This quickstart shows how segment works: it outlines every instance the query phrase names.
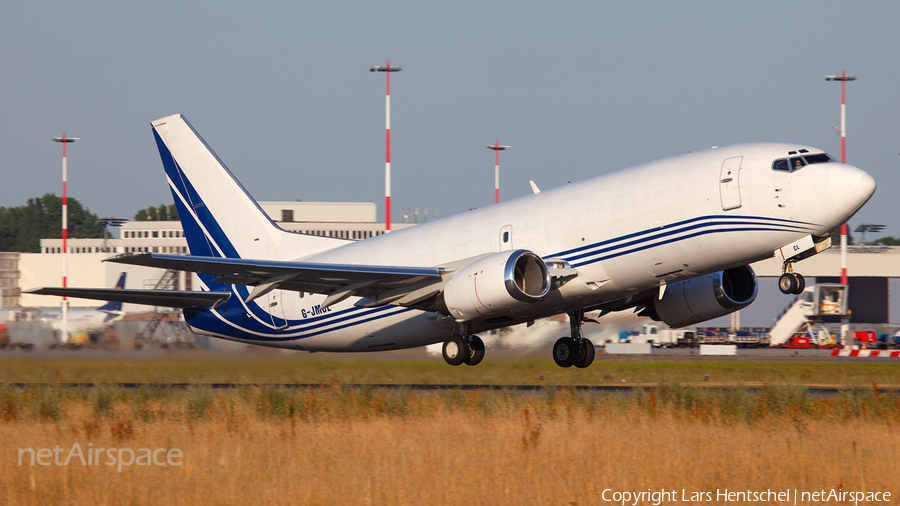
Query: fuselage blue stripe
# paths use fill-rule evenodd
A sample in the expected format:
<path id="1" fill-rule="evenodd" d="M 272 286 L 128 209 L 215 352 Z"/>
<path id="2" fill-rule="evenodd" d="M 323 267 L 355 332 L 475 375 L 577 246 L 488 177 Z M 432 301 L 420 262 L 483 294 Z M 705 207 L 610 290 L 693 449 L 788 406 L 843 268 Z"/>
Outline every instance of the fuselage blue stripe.
<path id="1" fill-rule="evenodd" d="M 701 221 L 727 220 L 737 224 L 734 220 L 759 220 L 764 222 L 768 222 L 772 225 L 786 226 L 790 225 L 810 228 L 816 225 L 809 223 L 773 218 L 746 216 L 704 216 L 660 226 L 607 240 L 563 251 L 549 256 L 554 257 L 561 257 L 614 243 L 657 232 L 675 228 L 684 225 Z M 678 233 L 673 230 L 668 233 Z"/>
<path id="2" fill-rule="evenodd" d="M 718 226 L 749 225 L 763 226 L 766 224 L 746 221 L 741 222 L 723 223 L 715 223 L 715 222 L 699 224 L 668 231 L 629 242 L 616 245 L 601 249 L 592 249 L 579 255 L 573 256 L 560 255 L 560 257 L 566 260 L 571 261 L 622 248 L 626 248 L 638 244 L 655 240 L 663 237 L 672 236 L 693 230 Z M 805 230 L 796 226 L 778 225 L 779 228 L 767 228 L 764 230 L 777 230 L 791 232 L 801 232 Z M 598 245 L 607 244 L 618 241 L 614 240 L 605 242 Z"/>
<path id="3" fill-rule="evenodd" d="M 663 245 L 681 241 L 692 238 L 717 233 L 741 232 L 752 231 L 783 231 L 785 230 L 774 228 L 736 228 L 732 229 L 706 230 L 683 236 L 642 246 L 625 251 L 621 251 L 616 253 L 592 259 L 588 261 L 573 264 L 573 267 L 586 265 L 640 251 Z"/>
<path id="4" fill-rule="evenodd" d="M 370 308 L 350 307 L 333 313 L 320 315 L 304 319 L 287 319 L 271 313 L 263 309 L 256 304 L 247 304 L 246 306 L 255 318 L 261 322 L 273 317 L 277 320 L 283 321 L 294 330 L 302 330 L 306 328 L 316 328 L 351 319 L 361 317 L 384 310 L 391 306 L 387 306 L 376 308 Z M 245 285 L 229 285 L 233 288 L 230 290 L 242 300 L 245 300 L 249 290 Z M 247 293 L 242 295 L 240 292 L 242 287 Z M 301 329 L 294 329 L 295 326 L 304 327 Z"/>
<path id="5" fill-rule="evenodd" d="M 362 316 L 373 315 L 365 319 L 351 322 L 332 328 L 324 329 L 300 335 L 296 335 L 287 337 L 275 337 L 274 333 L 270 336 L 260 336 L 222 315 L 221 316 L 242 330 L 252 335 L 241 339 L 274 342 L 278 342 L 300 340 L 331 332 L 348 328 L 411 311 L 415 311 L 414 309 L 392 306 L 385 306 L 374 311 L 357 316 Z M 201 326 L 199 328 L 223 335 L 229 335 L 227 331 L 208 328 Z M 346 318 L 339 321 L 349 320 L 353 318 Z M 374 313 L 383 313 L 381 314 L 373 314 Z M 394 310 L 389 312 L 386 310 Z"/>

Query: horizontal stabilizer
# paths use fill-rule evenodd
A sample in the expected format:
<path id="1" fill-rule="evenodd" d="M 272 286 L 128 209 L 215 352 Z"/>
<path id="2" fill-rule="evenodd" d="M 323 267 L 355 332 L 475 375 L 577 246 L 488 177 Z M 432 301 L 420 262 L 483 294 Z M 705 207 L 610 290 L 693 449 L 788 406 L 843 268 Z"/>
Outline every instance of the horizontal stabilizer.
<path id="1" fill-rule="evenodd" d="M 177 308 L 199 307 L 208 309 L 216 306 L 230 298 L 231 292 L 203 292 L 187 291 L 111 289 L 42 287 L 24 290 L 23 293 L 69 297 L 137 304 Z"/>

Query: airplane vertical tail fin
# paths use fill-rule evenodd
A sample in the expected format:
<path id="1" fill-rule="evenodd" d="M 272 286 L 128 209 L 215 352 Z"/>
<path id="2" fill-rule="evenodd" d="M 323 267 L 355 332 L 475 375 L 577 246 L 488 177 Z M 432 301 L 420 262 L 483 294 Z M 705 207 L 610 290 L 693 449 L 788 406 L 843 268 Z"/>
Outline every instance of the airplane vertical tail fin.
<path id="1" fill-rule="evenodd" d="M 177 114 L 151 122 L 153 131 L 190 251 L 191 255 L 233 258 L 288 260 L 306 256 L 345 244 L 345 240 L 287 232 L 275 224 L 182 115 Z"/>
<path id="2" fill-rule="evenodd" d="M 98 308 L 99 311 L 120 312 L 122 311 L 122 302 L 116 302 L 110 301 L 103 305 Z M 126 272 L 122 272 L 114 288 L 117 289 L 124 289 L 125 285 L 126 277 Z"/>

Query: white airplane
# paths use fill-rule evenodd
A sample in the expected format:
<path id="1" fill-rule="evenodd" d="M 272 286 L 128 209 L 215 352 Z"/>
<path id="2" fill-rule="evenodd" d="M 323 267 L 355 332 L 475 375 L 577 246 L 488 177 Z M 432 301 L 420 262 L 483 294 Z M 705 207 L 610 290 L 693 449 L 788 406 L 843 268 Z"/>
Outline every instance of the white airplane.
<path id="1" fill-rule="evenodd" d="M 107 304 L 96 308 L 77 308 L 68 310 L 67 323 L 69 335 L 80 334 L 97 335 L 111 328 L 114 323 L 122 319 L 125 314 L 122 308 L 122 303 L 110 300 Z M 44 307 L 41 311 L 41 318 L 57 332 L 63 332 L 61 309 L 57 308 L 48 309 Z M 122 272 L 115 286 L 114 290 L 124 290 L 127 272 Z"/>
<path id="2" fill-rule="evenodd" d="M 451 365 L 480 363 L 485 348 L 477 333 L 567 312 L 571 332 L 554 343 L 552 354 L 558 366 L 588 367 L 593 360 L 594 346 L 580 333 L 586 310 L 619 311 L 629 309 L 674 327 L 694 324 L 744 308 L 757 297 L 757 281 L 749 263 L 779 254 L 784 262 L 783 291 L 800 292 L 803 278 L 793 273 L 792 264 L 830 246 L 829 232 L 851 218 L 876 190 L 873 178 L 856 167 L 839 163 L 818 148 L 788 143 L 742 144 L 673 157 L 357 242 L 288 232 L 275 225 L 181 114 L 152 122 L 152 128 L 192 255 L 120 254 L 107 261 L 198 272 L 203 292 L 39 288 L 28 292 L 180 307 L 194 332 L 241 342 L 313 352 L 357 352 L 409 348 L 443 342 L 443 358 Z"/>

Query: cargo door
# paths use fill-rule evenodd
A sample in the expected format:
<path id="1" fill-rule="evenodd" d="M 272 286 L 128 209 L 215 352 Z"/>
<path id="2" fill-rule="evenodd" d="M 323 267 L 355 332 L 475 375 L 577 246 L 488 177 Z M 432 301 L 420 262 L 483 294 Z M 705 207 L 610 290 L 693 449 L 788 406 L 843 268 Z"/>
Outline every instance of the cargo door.
<path id="1" fill-rule="evenodd" d="M 276 289 L 271 292 L 268 296 L 268 306 L 267 311 L 269 312 L 272 324 L 276 329 L 281 330 L 287 328 L 287 322 L 284 315 L 284 307 L 282 303 L 282 290 Z"/>
<path id="2" fill-rule="evenodd" d="M 722 207 L 724 211 L 741 208 L 740 182 L 739 180 L 742 157 L 734 157 L 725 160 L 720 171 L 720 182 L 719 184 Z"/>

